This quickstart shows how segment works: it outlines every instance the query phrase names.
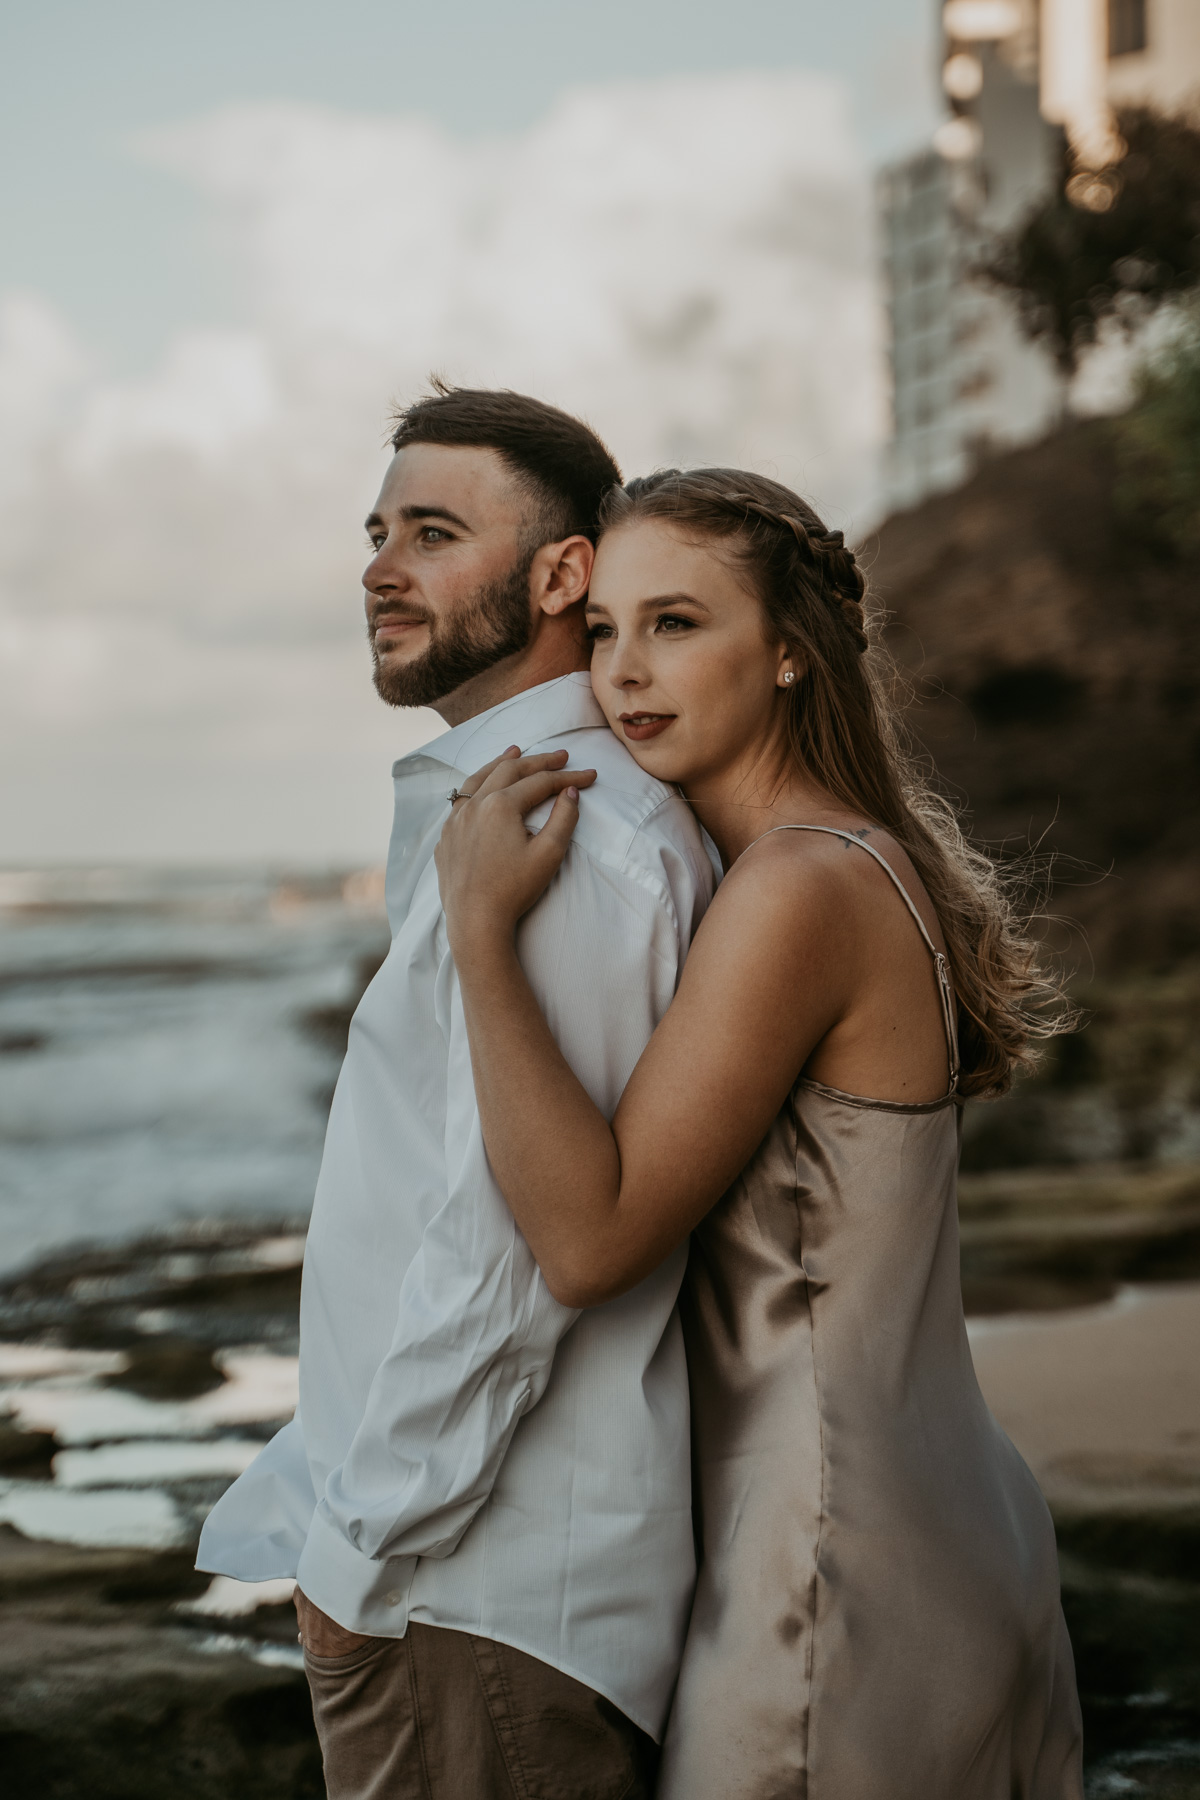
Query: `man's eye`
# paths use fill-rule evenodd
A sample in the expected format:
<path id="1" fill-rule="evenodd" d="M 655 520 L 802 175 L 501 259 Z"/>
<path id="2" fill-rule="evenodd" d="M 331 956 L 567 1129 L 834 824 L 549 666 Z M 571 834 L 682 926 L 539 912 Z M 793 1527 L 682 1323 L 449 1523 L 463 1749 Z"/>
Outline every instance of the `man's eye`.
<path id="1" fill-rule="evenodd" d="M 665 614 L 657 616 L 656 627 L 673 634 L 679 631 L 686 631 L 694 628 L 694 620 L 678 615 Z"/>
<path id="2" fill-rule="evenodd" d="M 425 542 L 430 542 L 450 539 L 450 534 L 441 528 L 428 526 L 421 529 L 421 539 Z"/>

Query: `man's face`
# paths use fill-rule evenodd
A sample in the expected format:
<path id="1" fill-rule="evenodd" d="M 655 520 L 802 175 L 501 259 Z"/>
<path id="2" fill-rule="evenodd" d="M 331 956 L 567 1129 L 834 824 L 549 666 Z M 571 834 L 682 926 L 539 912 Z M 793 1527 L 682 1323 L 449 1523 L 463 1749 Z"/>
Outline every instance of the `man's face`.
<path id="1" fill-rule="evenodd" d="M 491 449 L 417 444 L 401 449 L 393 458 L 366 528 L 375 553 L 363 574 L 369 640 L 373 650 L 375 686 L 386 703 L 399 706 L 431 705 L 504 658 L 525 649 L 534 628 L 528 575 L 535 547 L 526 542 L 532 504 L 498 454 Z"/>

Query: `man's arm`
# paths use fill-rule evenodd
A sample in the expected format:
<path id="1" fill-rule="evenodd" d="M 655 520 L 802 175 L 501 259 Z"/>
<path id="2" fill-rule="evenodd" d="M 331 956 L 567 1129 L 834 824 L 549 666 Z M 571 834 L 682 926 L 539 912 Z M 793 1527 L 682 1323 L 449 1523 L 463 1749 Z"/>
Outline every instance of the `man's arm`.
<path id="1" fill-rule="evenodd" d="M 343 1462 L 326 1481 L 298 1573 L 303 1592 L 336 1619 L 354 1561 L 450 1555 L 490 1492 L 519 1420 L 542 1397 L 558 1343 L 578 1314 L 552 1297 L 492 1175 L 482 1139 L 458 979 L 447 948 L 438 975 L 438 1014 L 449 1045 L 446 1123 L 447 1199 L 430 1223 L 401 1287 L 392 1344 L 372 1384 L 363 1419 Z M 553 883 L 519 928 L 520 959 L 563 1054 L 596 1105 L 610 1117 L 631 1071 L 673 995 L 691 930 L 703 904 L 700 870 L 669 854 L 658 876 L 644 868 L 608 867 L 574 844 Z"/>

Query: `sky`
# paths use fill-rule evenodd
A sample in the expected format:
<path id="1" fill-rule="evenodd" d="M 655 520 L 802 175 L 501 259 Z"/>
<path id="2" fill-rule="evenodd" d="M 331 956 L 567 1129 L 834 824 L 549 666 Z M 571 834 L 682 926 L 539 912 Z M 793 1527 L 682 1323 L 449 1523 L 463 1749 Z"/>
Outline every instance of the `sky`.
<path id="1" fill-rule="evenodd" d="M 379 482 L 388 403 L 415 394 L 433 367 L 457 379 L 522 386 L 588 416 L 630 471 L 666 461 L 738 460 L 798 484 L 848 531 L 870 522 L 887 419 L 870 179 L 877 162 L 924 140 L 936 118 L 931 0 L 844 0 L 837 6 L 757 0 L 470 4 L 209 0 L 203 8 L 123 0 L 7 8 L 0 41 L 0 862 L 269 859 L 378 863 L 387 838 L 391 759 L 439 728 L 432 716 L 389 713 L 371 691 L 361 618 L 362 518 Z"/>

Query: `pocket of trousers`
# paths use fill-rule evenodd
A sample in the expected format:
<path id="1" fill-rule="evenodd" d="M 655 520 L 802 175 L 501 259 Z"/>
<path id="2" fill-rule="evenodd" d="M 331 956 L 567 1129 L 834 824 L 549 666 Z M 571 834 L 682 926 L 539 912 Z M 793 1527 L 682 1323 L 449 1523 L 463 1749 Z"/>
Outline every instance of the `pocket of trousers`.
<path id="1" fill-rule="evenodd" d="M 350 1672 L 359 1668 L 382 1652 L 397 1640 L 385 1637 L 377 1638 L 371 1637 L 363 1644 L 339 1656 L 319 1656 L 312 1652 L 305 1645 L 303 1653 L 306 1668 L 315 1674 L 336 1674 Z"/>

